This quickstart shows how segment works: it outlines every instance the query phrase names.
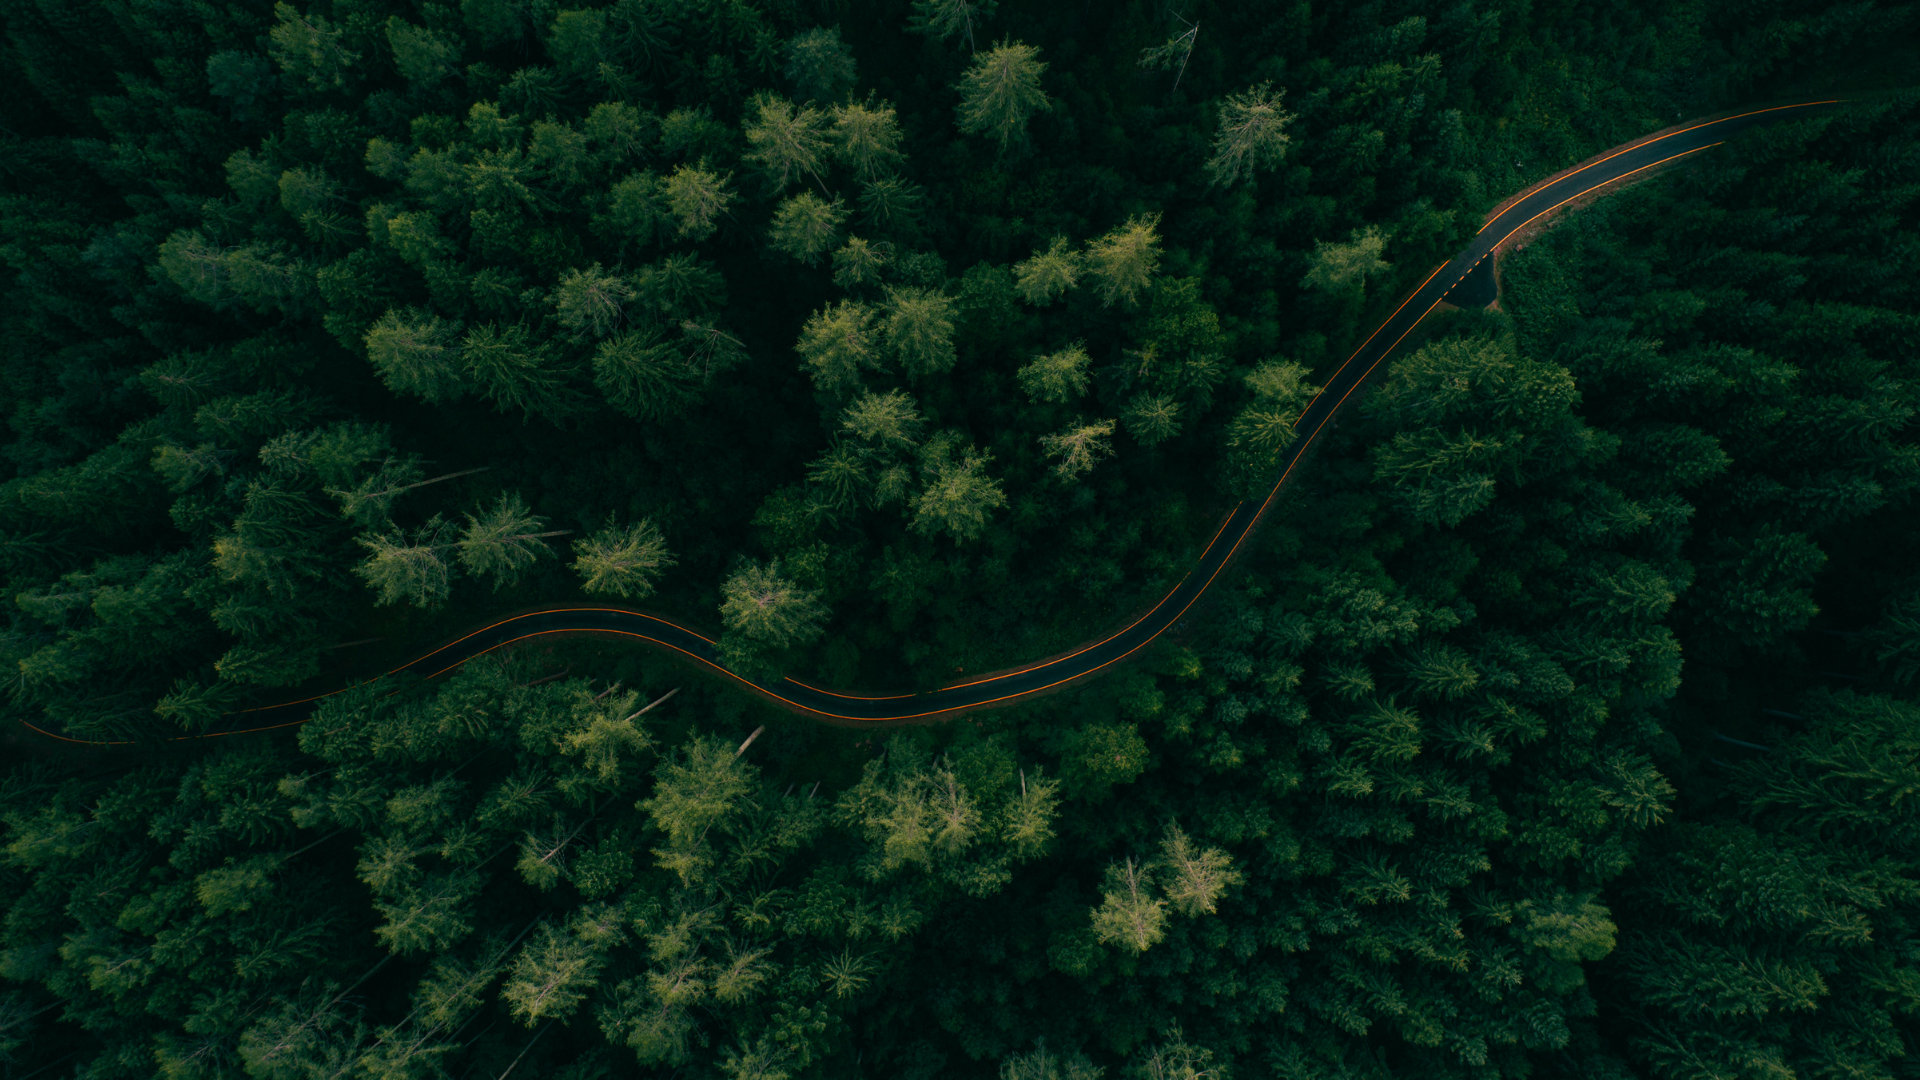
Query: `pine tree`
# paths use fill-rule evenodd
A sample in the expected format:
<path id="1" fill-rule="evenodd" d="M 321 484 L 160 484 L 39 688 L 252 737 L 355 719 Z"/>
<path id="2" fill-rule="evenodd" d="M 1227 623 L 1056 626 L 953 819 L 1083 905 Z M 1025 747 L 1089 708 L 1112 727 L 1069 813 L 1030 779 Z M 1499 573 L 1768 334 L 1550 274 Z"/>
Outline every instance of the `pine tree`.
<path id="1" fill-rule="evenodd" d="M 1167 918 L 1167 902 L 1153 895 L 1151 870 L 1128 857 L 1124 862 L 1108 866 L 1101 907 L 1092 909 L 1092 930 L 1099 941 L 1143 953 L 1164 938 Z"/>
<path id="2" fill-rule="evenodd" d="M 888 287 L 882 308 L 879 328 L 887 345 L 910 378 L 916 378 L 946 372 L 955 364 L 956 352 L 953 343 L 953 321 L 954 301 L 935 289 Z"/>
<path id="3" fill-rule="evenodd" d="M 413 308 L 402 311 L 389 310 L 364 336 L 368 356 L 384 382 L 394 392 L 414 395 L 433 404 L 457 399 L 469 390 L 461 366 L 458 346 L 461 324 L 444 322 L 436 316 Z"/>
<path id="4" fill-rule="evenodd" d="M 945 533 L 960 541 L 973 541 L 984 531 L 991 511 L 1006 505 L 1007 500 L 999 482 L 984 471 L 992 456 L 980 454 L 970 447 L 955 460 L 950 442 L 924 449 L 922 471 L 926 481 L 924 489 L 913 505 L 912 531 L 926 535 Z"/>
<path id="5" fill-rule="evenodd" d="M 1272 91 L 1270 83 L 1261 83 L 1241 93 L 1227 96 L 1220 107 L 1220 126 L 1207 167 L 1210 185 L 1232 185 L 1244 176 L 1250 179 L 1257 170 L 1276 168 L 1284 158 L 1289 140 L 1286 128 L 1294 117 L 1280 109 L 1284 91 Z"/>
<path id="6" fill-rule="evenodd" d="M 572 566 L 582 579 L 582 587 L 587 593 L 617 596 L 623 599 L 640 599 L 652 594 L 657 576 L 676 563 L 661 532 L 647 518 L 623 529 L 611 516 L 602 528 L 572 543 L 576 558 Z"/>
<path id="7" fill-rule="evenodd" d="M 725 212 L 735 197 L 727 188 L 729 176 L 709 171 L 703 158 L 697 165 L 680 165 L 664 182 L 662 192 L 666 208 L 675 221 L 675 236 L 695 242 L 706 239 L 715 231 L 717 218 Z"/>
<path id="8" fill-rule="evenodd" d="M 958 110 L 960 131 L 991 137 L 1002 151 L 1025 141 L 1027 121 L 1034 113 L 1051 110 L 1051 102 L 1040 86 L 1040 77 L 1047 65 L 1038 60 L 1039 48 L 1004 40 L 987 54 L 977 56 L 958 86 L 963 98 Z"/>
<path id="9" fill-rule="evenodd" d="M 878 283 L 881 271 L 891 262 L 891 245 L 883 244 L 876 245 L 856 236 L 849 236 L 846 242 L 833 255 L 834 283 L 841 288 L 850 291 L 859 287 Z"/>
<path id="10" fill-rule="evenodd" d="M 904 158 L 899 148 L 901 136 L 893 105 L 885 103 L 876 104 L 871 98 L 865 103 L 852 102 L 833 106 L 831 110 L 832 126 L 830 134 L 834 156 L 851 168 L 860 180 L 869 181 L 883 175 Z"/>
<path id="11" fill-rule="evenodd" d="M 1146 290 L 1159 261 L 1160 243 L 1156 230 L 1159 219 L 1157 213 L 1129 219 L 1126 224 L 1089 243 L 1084 257 L 1086 269 L 1098 284 L 1103 305 L 1110 306 L 1117 301 L 1129 307 L 1133 306 L 1142 292 Z"/>
<path id="12" fill-rule="evenodd" d="M 1037 306 L 1049 305 L 1074 287 L 1083 271 L 1084 257 L 1072 249 L 1070 242 L 1064 237 L 1054 237 L 1046 251 L 1035 250 L 1031 258 L 1015 265 L 1014 272 L 1017 290 L 1027 303 Z"/>
<path id="13" fill-rule="evenodd" d="M 912 31 L 942 40 L 957 34 L 964 38 L 969 52 L 975 52 L 975 27 L 993 16 L 998 0 L 914 0 L 913 9 L 908 25 Z"/>
<path id="14" fill-rule="evenodd" d="M 817 389 L 831 396 L 845 398 L 860 388 L 860 370 L 879 370 L 881 361 L 874 326 L 874 313 L 867 306 L 856 301 L 842 301 L 814 313 L 804 326 L 796 348 L 809 369 Z"/>
<path id="15" fill-rule="evenodd" d="M 777 560 L 765 566 L 750 562 L 730 575 L 722 586 L 721 617 L 728 631 L 737 633 L 757 643 L 777 648 L 810 642 L 819 636 L 827 612 L 814 593 L 781 576 Z"/>
<path id="16" fill-rule="evenodd" d="M 842 41 L 838 27 L 816 28 L 795 35 L 785 46 L 787 58 L 784 74 L 793 85 L 797 97 L 803 101 L 826 101 L 837 97 L 856 82 L 857 68 L 851 51 Z"/>
<path id="17" fill-rule="evenodd" d="M 1017 371 L 1016 379 L 1031 401 L 1064 404 L 1086 393 L 1089 383 L 1088 367 L 1091 363 L 1083 343 L 1078 342 L 1055 353 L 1038 356 Z"/>
<path id="18" fill-rule="evenodd" d="M 1305 286 L 1328 291 L 1360 286 L 1369 278 L 1390 269 L 1390 264 L 1381 259 L 1388 237 L 1378 226 L 1370 225 L 1362 229 L 1355 229 L 1346 243 L 1317 242 L 1309 271 L 1302 281 Z"/>
<path id="19" fill-rule="evenodd" d="M 1055 434 L 1043 436 L 1039 440 L 1046 455 L 1059 459 L 1053 467 L 1054 474 L 1064 481 L 1072 482 L 1093 469 L 1101 459 L 1112 454 L 1111 438 L 1116 423 L 1111 419 L 1069 427 Z"/>
<path id="20" fill-rule="evenodd" d="M 837 243 L 839 226 L 845 222 L 846 214 L 837 198 L 831 204 L 808 191 L 782 201 L 769 226 L 768 239 L 771 246 L 810 266 L 815 264 Z"/>
<path id="21" fill-rule="evenodd" d="M 617 328 L 624 318 L 624 305 L 633 298 L 635 290 L 618 276 L 603 272 L 597 262 L 585 270 L 572 270 L 562 277 L 554 292 L 552 300 L 561 324 L 578 337 L 603 338 Z"/>
<path id="22" fill-rule="evenodd" d="M 632 330 L 599 344 L 592 363 L 595 385 L 610 404 L 630 417 L 657 423 L 679 416 L 694 399 L 693 374 L 676 345 L 654 326 Z"/>
<path id="23" fill-rule="evenodd" d="M 818 185 L 823 184 L 820 174 L 831 145 L 828 130 L 828 117 L 811 106 L 796 107 L 790 102 L 767 93 L 759 93 L 752 100 L 754 116 L 743 125 L 749 148 L 743 158 L 759 167 L 771 193 L 782 193 L 801 175 L 810 178 Z"/>
<path id="24" fill-rule="evenodd" d="M 1143 393 L 1132 396 L 1121 417 L 1129 433 L 1144 446 L 1152 447 L 1179 434 L 1181 427 L 1180 420 L 1181 404 L 1171 396 Z"/>
<path id="25" fill-rule="evenodd" d="M 571 530 L 539 531 L 545 519 L 530 513 L 518 494 L 503 492 L 493 507 L 478 517 L 468 513 L 467 524 L 455 544 L 459 562 L 474 577 L 491 577 L 495 590 L 516 582 L 521 574 L 540 557 L 551 553 L 544 540 L 549 537 L 565 535 Z"/>
<path id="26" fill-rule="evenodd" d="M 367 560 L 355 568 L 355 572 L 379 592 L 378 604 L 389 605 L 404 601 L 417 607 L 432 608 L 445 600 L 450 593 L 452 567 L 446 557 L 452 548 L 452 525 L 436 517 L 416 531 L 410 543 L 400 532 L 356 538 L 370 552 Z"/>

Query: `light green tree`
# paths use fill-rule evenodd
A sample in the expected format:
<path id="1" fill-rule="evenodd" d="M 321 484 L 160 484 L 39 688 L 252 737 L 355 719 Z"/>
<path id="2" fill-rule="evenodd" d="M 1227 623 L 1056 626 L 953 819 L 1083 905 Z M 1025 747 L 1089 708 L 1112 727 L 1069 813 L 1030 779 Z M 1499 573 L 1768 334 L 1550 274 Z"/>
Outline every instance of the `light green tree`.
<path id="1" fill-rule="evenodd" d="M 892 389 L 881 395 L 868 391 L 845 409 L 842 415 L 841 429 L 882 452 L 890 454 L 911 452 L 919 443 L 922 422 L 914 399 L 902 390 Z"/>
<path id="2" fill-rule="evenodd" d="M 1052 470 L 1059 479 L 1070 482 L 1091 471 L 1101 459 L 1112 454 L 1111 437 L 1115 427 L 1115 421 L 1110 419 L 1067 427 L 1060 432 L 1040 437 L 1040 442 L 1044 452 L 1050 457 L 1058 458 Z"/>
<path id="3" fill-rule="evenodd" d="M 935 289 L 907 287 L 889 287 L 881 311 L 880 329 L 889 348 L 911 378 L 948 371 L 953 365 L 957 356 L 952 339 L 954 300 Z"/>
<path id="4" fill-rule="evenodd" d="M 830 146 L 826 116 L 812 106 L 796 107 L 790 101 L 762 91 L 752 98 L 753 115 L 743 123 L 749 148 L 743 158 L 759 168 L 773 193 L 782 192 L 797 178 L 803 175 L 821 184 L 820 170 Z"/>
<path id="5" fill-rule="evenodd" d="M 659 529 L 648 518 L 623 528 L 610 516 L 604 526 L 589 535 L 573 542 L 575 557 L 572 567 L 581 578 L 583 590 L 591 594 L 616 596 L 625 599 L 640 599 L 652 594 L 656 580 L 665 569 L 676 564 Z"/>
<path id="6" fill-rule="evenodd" d="M 584 337 L 601 338 L 614 330 L 624 318 L 624 305 L 634 297 L 634 289 L 617 275 L 604 272 L 596 261 L 587 270 L 572 269 L 560 279 L 552 298 L 560 323 L 575 335 L 576 340 Z"/>
<path id="7" fill-rule="evenodd" d="M 459 562 L 472 577 L 491 577 L 495 590 L 513 584 L 523 572 L 542 556 L 551 554 L 545 539 L 568 534 L 571 530 L 541 530 L 544 519 L 530 512 L 518 494 L 502 492 L 494 505 L 479 515 L 467 514 L 467 523 L 456 544 Z"/>
<path id="8" fill-rule="evenodd" d="M 1212 154 L 1206 166 L 1210 184 L 1231 185 L 1243 177 L 1250 178 L 1257 170 L 1276 168 L 1284 158 L 1290 140 L 1286 129 L 1293 117 L 1280 108 L 1284 90 L 1274 91 L 1269 83 L 1263 83 L 1224 98 L 1219 111 L 1220 128 L 1216 135 Z"/>
<path id="9" fill-rule="evenodd" d="M 981 135 L 994 140 L 1002 151 L 1025 140 L 1027 123 L 1033 114 L 1050 110 L 1052 104 L 1040 85 L 1040 78 L 1047 65 L 1038 59 L 1039 48 L 1021 43 L 1003 41 L 987 54 L 977 56 L 959 84 L 962 100 L 958 110 L 960 129 L 965 133 Z"/>
<path id="10" fill-rule="evenodd" d="M 766 566 L 749 562 L 727 578 L 722 587 L 721 617 L 726 630 L 742 635 L 758 644 L 779 648 L 809 643 L 820 635 L 827 611 L 815 594 L 781 575 L 777 559 Z"/>
<path id="11" fill-rule="evenodd" d="M 1391 264 L 1381 259 L 1388 237 L 1377 224 L 1353 231 L 1346 243 L 1317 242 L 1308 273 L 1302 283 L 1308 287 L 1331 291 L 1363 284 L 1366 279 L 1389 269 Z"/>
<path id="12" fill-rule="evenodd" d="M 1027 303 L 1037 306 L 1049 305 L 1076 285 L 1083 270 L 1083 257 L 1072 249 L 1070 242 L 1064 237 L 1054 237 L 1046 251 L 1035 251 L 1032 257 L 1013 266 L 1016 288 Z"/>
<path id="13" fill-rule="evenodd" d="M 453 569 L 447 557 L 452 548 L 453 526 L 436 516 L 407 539 L 401 532 L 356 538 L 370 554 L 354 571 L 379 593 L 378 605 L 389 605 L 406 602 L 420 608 L 433 608 L 449 596 Z"/>
<path id="14" fill-rule="evenodd" d="M 848 290 L 879 282 L 881 271 L 891 262 L 891 244 L 873 244 L 858 236 L 851 236 L 833 255 L 834 283 L 841 288 Z"/>
<path id="15" fill-rule="evenodd" d="M 1089 243 L 1084 257 L 1086 270 L 1097 282 L 1103 305 L 1109 306 L 1118 301 L 1131 308 L 1147 288 L 1158 265 L 1161 242 L 1156 231 L 1160 215 L 1155 213 L 1131 218 L 1123 225 Z"/>
<path id="16" fill-rule="evenodd" d="M 1023 391 L 1034 402 L 1065 403 L 1086 393 L 1089 383 L 1088 369 L 1090 360 L 1083 343 L 1077 342 L 1055 353 L 1038 356 L 1017 371 L 1016 378 Z"/>
<path id="17" fill-rule="evenodd" d="M 387 311 L 364 335 L 368 356 L 382 380 L 393 392 L 410 394 L 435 404 L 456 399 L 469 389 L 462 375 L 458 344 L 462 329 L 459 323 L 445 321 L 430 313 L 411 308 Z"/>
<path id="18" fill-rule="evenodd" d="M 839 228 L 847 216 L 838 198 L 830 203 L 811 192 L 803 192 L 783 201 L 775 213 L 769 227 L 769 241 L 773 247 L 808 265 L 814 264 L 835 245 Z"/>
<path id="19" fill-rule="evenodd" d="M 680 164 L 664 183 L 663 192 L 666 205 L 675 222 L 675 233 L 681 238 L 697 241 L 707 239 L 716 229 L 716 220 L 727 208 L 735 197 L 727 188 L 729 176 L 707 170 L 704 159 L 695 165 Z"/>
<path id="20" fill-rule="evenodd" d="M 974 540 L 984 531 L 991 511 L 1006 505 L 1007 500 L 999 481 L 986 474 L 986 466 L 991 457 L 969 448 L 956 459 L 953 455 L 953 439 L 942 438 L 929 443 L 923 451 L 924 490 L 913 503 L 912 530 L 923 535 L 947 534 L 960 541 Z"/>
<path id="21" fill-rule="evenodd" d="M 843 301 L 814 313 L 804 326 L 797 347 L 818 389 L 827 394 L 844 398 L 860 388 L 860 371 L 880 369 L 880 359 L 873 310 L 856 301 Z"/>
<path id="22" fill-rule="evenodd" d="M 861 180 L 870 180 L 882 175 L 903 158 L 899 148 L 901 137 L 894 107 L 886 103 L 876 104 L 871 98 L 865 103 L 847 103 L 833 106 L 831 136 L 833 152 L 840 161 L 851 168 Z"/>
<path id="23" fill-rule="evenodd" d="M 1164 938 L 1167 919 L 1167 902 L 1154 894 L 1151 870 L 1129 857 L 1125 862 L 1108 866 L 1101 906 L 1092 910 L 1092 929 L 1099 941 L 1143 953 Z"/>
<path id="24" fill-rule="evenodd" d="M 1143 445 L 1151 447 L 1179 434 L 1181 428 L 1180 415 L 1182 407 L 1179 401 L 1171 396 L 1143 392 L 1133 396 L 1121 416 L 1129 434 Z"/>

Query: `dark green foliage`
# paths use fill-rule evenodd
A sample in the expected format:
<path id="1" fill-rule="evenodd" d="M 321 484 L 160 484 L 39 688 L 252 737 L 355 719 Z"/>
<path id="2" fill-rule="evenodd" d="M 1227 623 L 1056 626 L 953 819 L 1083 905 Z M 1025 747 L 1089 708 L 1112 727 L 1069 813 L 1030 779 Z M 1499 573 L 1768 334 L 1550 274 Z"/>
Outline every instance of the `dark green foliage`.
<path id="1" fill-rule="evenodd" d="M 1505 259 L 1504 311 L 1441 316 L 1325 439 L 1206 607 L 1135 665 L 1026 707 L 883 736 L 812 728 L 621 642 L 523 643 L 423 685 L 377 676 L 435 641 L 533 603 L 643 601 L 712 633 L 740 672 L 896 693 L 1051 654 L 1111 625 L 1178 576 L 1236 499 L 1265 492 L 1302 408 L 1391 298 L 1460 246 L 1494 199 L 1601 149 L 1873 49 L 1911 61 L 1912 5 L 1144 5 L 465 0 L 58 4 L 0 0 L 0 391 L 3 719 L 62 737 L 133 744 L 35 763 L 51 742 L 15 742 L 0 794 L 0 1073 L 98 1077 L 733 1076 L 1063 1077 L 1912 1076 L 1915 1064 L 1913 693 L 1920 681 L 1914 103 L 1898 95 L 1738 140 L 1678 176 L 1607 197 Z M 227 738 L 255 705 L 346 686 L 298 730 Z"/>

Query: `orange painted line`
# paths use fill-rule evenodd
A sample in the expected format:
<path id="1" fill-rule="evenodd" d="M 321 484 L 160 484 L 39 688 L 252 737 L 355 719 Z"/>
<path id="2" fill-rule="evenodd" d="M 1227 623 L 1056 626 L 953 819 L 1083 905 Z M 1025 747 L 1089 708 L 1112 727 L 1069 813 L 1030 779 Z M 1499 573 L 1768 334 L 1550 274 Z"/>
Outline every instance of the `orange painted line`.
<path id="1" fill-rule="evenodd" d="M 1561 175 L 1550 176 L 1525 190 L 1505 209 L 1476 231 L 1476 237 L 1527 197 L 1544 188 L 1560 182 L 1621 155 L 1688 132 L 1756 115 L 1779 111 L 1842 103 L 1845 99 L 1827 99 L 1755 110 L 1696 124 L 1630 145 L 1608 154 L 1586 165 Z"/>
<path id="2" fill-rule="evenodd" d="M 888 723 L 974 709 L 1036 694 L 1094 674 L 1134 654 L 1166 632 L 1204 595 L 1253 531 L 1318 435 L 1326 429 L 1349 398 L 1444 298 L 1444 294 L 1424 309 L 1348 388 L 1294 450 L 1286 468 L 1262 501 L 1261 508 L 1237 535 L 1225 557 L 1165 627 L 1113 659 L 1035 689 L 973 703 L 884 718 L 853 717 L 804 706 L 752 682 L 703 657 L 644 633 L 610 628 L 561 627 L 513 637 L 473 654 L 477 657 L 518 642 L 550 634 L 594 633 L 633 637 L 678 652 L 738 682 L 747 689 L 783 703 L 803 713 L 858 723 Z M 1754 110 L 1690 126 L 1624 148 L 1528 189 L 1475 233 L 1479 236 L 1531 195 L 1624 154 L 1691 131 L 1763 113 L 1840 103 L 1841 98 Z M 533 616 L 571 612 L 604 612 L 639 618 L 674 628 L 715 646 L 715 640 L 665 618 L 620 608 L 571 606 L 545 609 L 501 619 L 470 632 L 386 673 L 390 676 L 422 662 L 480 634 Z M 947 692 L 994 683 L 1050 667 L 1117 640 L 1166 606 L 1191 579 L 1191 570 L 1147 612 L 1117 632 L 1056 658 L 974 681 L 938 688 Z M 1493 249 L 1540 217 L 1599 188 L 1695 152 L 1723 144 L 1724 140 L 1686 150 L 1597 183 L 1528 217 L 1492 244 Z M 1447 264 L 1443 263 L 1429 274 L 1328 378 L 1333 384 Z M 819 694 L 846 700 L 872 701 L 905 700 L 921 695 L 860 696 L 825 690 L 785 676 L 784 681 Z M 262 727 L 171 738 L 166 741 L 185 741 L 278 729 L 307 723 L 305 719 Z M 79 740 L 49 732 L 23 720 L 22 725 L 49 738 L 83 745 L 110 746 L 135 745 L 132 741 Z M 343 690 L 235 712 L 236 715 L 322 700 Z M 1203 564 L 1232 520 L 1231 512 L 1199 555 Z M 470 656 L 424 677 L 433 679 L 474 658 Z M 1463 281 L 1492 251 L 1482 254 L 1454 284 Z M 1324 388 L 1302 409 L 1302 420 L 1325 393 Z"/>

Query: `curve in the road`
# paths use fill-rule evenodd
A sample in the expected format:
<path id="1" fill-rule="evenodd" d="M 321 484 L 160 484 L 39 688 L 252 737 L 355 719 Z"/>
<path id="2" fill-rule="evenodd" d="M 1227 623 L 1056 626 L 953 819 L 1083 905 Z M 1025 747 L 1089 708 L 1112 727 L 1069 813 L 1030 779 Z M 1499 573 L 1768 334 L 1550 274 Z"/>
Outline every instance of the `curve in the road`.
<path id="1" fill-rule="evenodd" d="M 1263 500 L 1240 503 L 1216 533 L 1190 572 L 1148 611 L 1117 632 L 1054 658 L 916 694 L 873 696 L 839 693 L 787 678 L 775 683 L 752 682 L 722 665 L 713 640 L 676 622 L 635 610 L 608 606 L 566 605 L 514 615 L 464 635 L 393 671 L 432 678 L 494 649 L 536 637 L 565 634 L 600 634 L 633 638 L 676 653 L 802 715 L 838 725 L 871 726 L 937 721 L 968 711 L 1019 700 L 1094 675 L 1137 652 L 1176 624 L 1210 587 L 1245 542 L 1313 444 L 1369 376 L 1476 266 L 1512 235 L 1553 210 L 1604 187 L 1713 146 L 1757 125 L 1807 115 L 1841 104 L 1834 100 L 1773 107 L 1701 122 L 1631 144 L 1539 183 L 1490 217 L 1465 251 L 1432 272 L 1333 374 L 1296 423 L 1297 437 L 1271 490 Z M 178 738 L 182 741 L 299 725 L 327 694 L 229 715 L 234 729 Z M 74 739 L 32 728 L 62 741 L 112 746 L 116 743 Z"/>

